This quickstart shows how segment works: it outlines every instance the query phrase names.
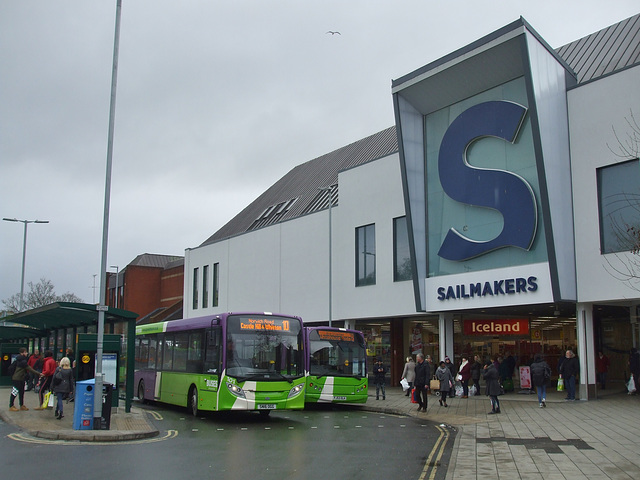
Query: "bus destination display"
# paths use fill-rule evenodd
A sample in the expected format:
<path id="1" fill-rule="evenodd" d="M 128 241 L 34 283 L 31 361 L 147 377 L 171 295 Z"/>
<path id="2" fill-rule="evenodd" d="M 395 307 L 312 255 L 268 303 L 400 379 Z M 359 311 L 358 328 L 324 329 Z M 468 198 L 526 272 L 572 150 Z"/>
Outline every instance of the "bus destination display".
<path id="1" fill-rule="evenodd" d="M 285 319 L 277 318 L 242 318 L 240 321 L 240 330 L 245 331 L 249 330 L 256 331 L 263 331 L 286 332 L 290 332 L 290 321 Z"/>
<path id="2" fill-rule="evenodd" d="M 353 333 L 346 332 L 340 331 L 334 331 L 316 330 L 317 334 L 318 332 L 319 339 L 329 341 L 334 341 L 353 342 L 355 341 L 355 337 Z"/>

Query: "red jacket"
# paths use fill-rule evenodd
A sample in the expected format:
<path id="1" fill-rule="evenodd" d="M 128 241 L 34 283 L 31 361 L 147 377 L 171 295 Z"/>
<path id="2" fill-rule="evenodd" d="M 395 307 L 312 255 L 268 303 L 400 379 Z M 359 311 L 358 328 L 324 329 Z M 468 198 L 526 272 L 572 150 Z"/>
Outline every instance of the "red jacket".
<path id="1" fill-rule="evenodd" d="M 56 367 L 56 363 L 53 357 L 46 357 L 44 360 L 42 374 L 47 377 L 51 376 L 55 373 Z"/>

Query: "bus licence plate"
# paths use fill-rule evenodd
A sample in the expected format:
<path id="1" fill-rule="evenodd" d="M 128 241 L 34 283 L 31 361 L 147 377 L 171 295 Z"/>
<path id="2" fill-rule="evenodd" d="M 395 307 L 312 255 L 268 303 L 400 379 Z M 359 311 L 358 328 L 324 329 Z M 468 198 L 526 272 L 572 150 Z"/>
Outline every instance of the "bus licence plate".
<path id="1" fill-rule="evenodd" d="M 257 408 L 259 409 L 257 410 L 271 410 L 276 409 L 276 404 L 258 404 Z"/>
<path id="2" fill-rule="evenodd" d="M 346 401 L 346 396 L 335 396 L 333 397 L 334 401 Z"/>

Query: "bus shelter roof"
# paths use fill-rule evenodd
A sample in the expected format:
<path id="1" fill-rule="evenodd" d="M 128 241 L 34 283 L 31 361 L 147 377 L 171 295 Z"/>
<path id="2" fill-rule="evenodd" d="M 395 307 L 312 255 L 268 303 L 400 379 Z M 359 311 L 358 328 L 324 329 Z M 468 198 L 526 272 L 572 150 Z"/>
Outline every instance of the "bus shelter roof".
<path id="1" fill-rule="evenodd" d="M 92 304 L 65 302 L 58 302 L 16 314 L 5 320 L 11 323 L 0 326 L 0 340 L 41 336 L 52 330 L 86 326 L 97 325 L 98 313 L 97 306 Z M 109 307 L 105 314 L 105 323 L 112 323 L 124 321 L 130 321 L 134 322 L 138 315 L 130 311 Z"/>

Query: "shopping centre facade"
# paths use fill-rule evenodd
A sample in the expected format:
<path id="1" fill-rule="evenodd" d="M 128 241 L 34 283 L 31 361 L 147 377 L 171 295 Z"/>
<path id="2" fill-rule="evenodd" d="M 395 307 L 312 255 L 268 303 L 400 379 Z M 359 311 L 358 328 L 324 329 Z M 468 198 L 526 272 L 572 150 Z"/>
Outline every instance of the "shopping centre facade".
<path id="1" fill-rule="evenodd" d="M 640 171 L 637 136 L 633 144 L 634 114 L 640 113 L 640 14 L 555 50 L 522 18 L 391 83 L 397 125 L 294 168 L 202 244 L 185 252 L 184 314 L 189 317 L 225 311 L 272 311 L 301 315 L 305 321 L 360 329 L 366 334 L 369 352 L 391 366 L 391 380 L 397 383 L 406 356 L 420 351 L 439 358 L 478 354 L 486 358 L 513 354 L 523 366 L 539 351 L 554 366 L 567 348 L 575 349 L 581 362 L 580 395 L 584 400 L 596 396 L 595 354 L 602 350 L 611 360 L 610 380 L 623 381 L 629 350 L 640 342 L 637 315 L 640 298 L 639 268 L 628 228 L 640 225 Z"/>

